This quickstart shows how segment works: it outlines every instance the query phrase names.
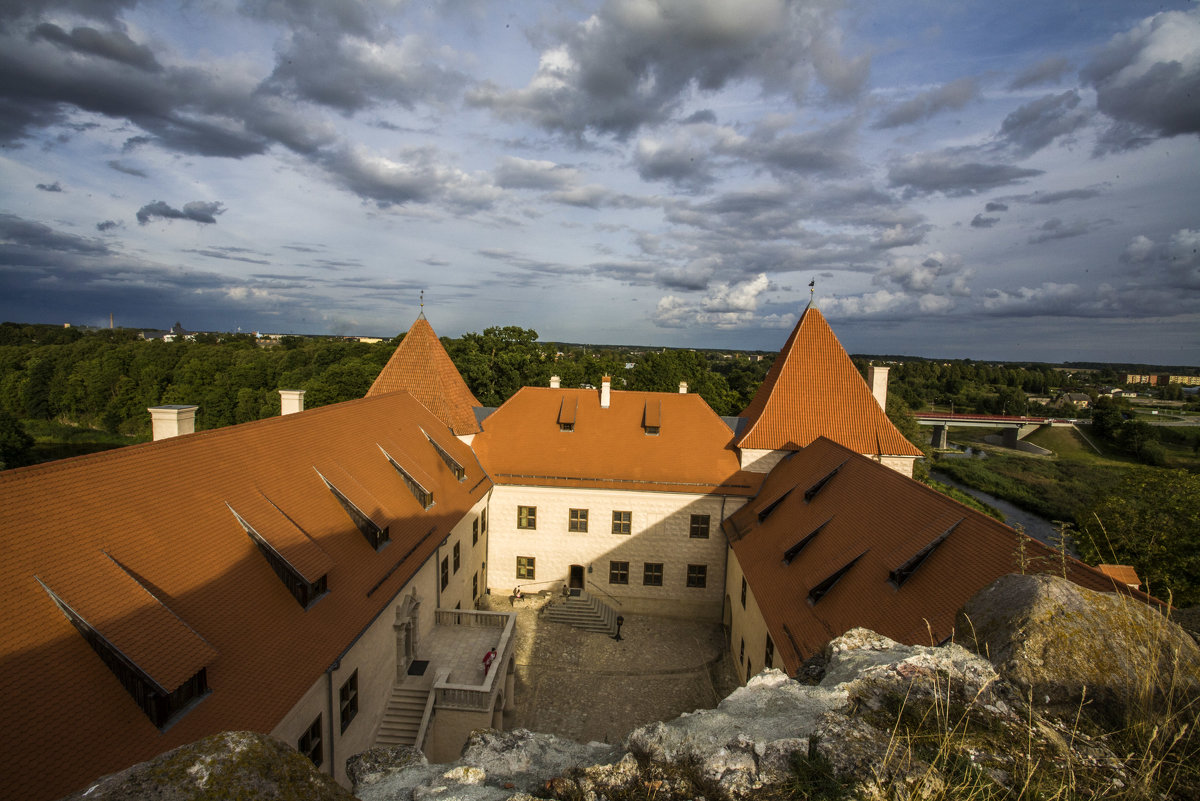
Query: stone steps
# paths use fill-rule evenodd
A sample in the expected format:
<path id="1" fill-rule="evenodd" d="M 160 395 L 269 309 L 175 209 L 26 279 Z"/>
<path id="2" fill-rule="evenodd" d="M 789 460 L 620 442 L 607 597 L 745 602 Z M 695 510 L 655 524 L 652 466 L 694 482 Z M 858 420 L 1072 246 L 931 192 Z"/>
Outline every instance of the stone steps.
<path id="1" fill-rule="evenodd" d="M 376 734 L 376 745 L 405 745 L 414 746 L 423 716 L 429 693 L 429 689 L 407 689 L 400 687 L 394 687 L 385 712 Z"/>
<path id="2" fill-rule="evenodd" d="M 547 620 L 563 623 L 584 630 L 612 635 L 616 634 L 616 612 L 606 604 L 595 597 L 582 594 L 551 605 L 544 609 L 542 614 Z"/>

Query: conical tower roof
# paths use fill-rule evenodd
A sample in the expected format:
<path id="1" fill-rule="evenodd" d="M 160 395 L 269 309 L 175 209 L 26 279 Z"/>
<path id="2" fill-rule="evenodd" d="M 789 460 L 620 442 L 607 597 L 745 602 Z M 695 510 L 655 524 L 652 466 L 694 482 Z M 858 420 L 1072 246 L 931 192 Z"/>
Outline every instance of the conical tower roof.
<path id="1" fill-rule="evenodd" d="M 921 452 L 900 433 L 887 417 L 819 310 L 810 306 L 803 314 L 753 399 L 740 416 L 747 420 L 736 447 L 749 449 L 797 450 L 824 436 L 861 454 L 920 457 Z"/>
<path id="2" fill-rule="evenodd" d="M 367 397 L 403 390 L 407 391 L 449 427 L 456 436 L 470 435 L 481 431 L 473 410 L 481 405 L 467 386 L 427 320 L 422 313 L 413 324 L 367 393 Z"/>

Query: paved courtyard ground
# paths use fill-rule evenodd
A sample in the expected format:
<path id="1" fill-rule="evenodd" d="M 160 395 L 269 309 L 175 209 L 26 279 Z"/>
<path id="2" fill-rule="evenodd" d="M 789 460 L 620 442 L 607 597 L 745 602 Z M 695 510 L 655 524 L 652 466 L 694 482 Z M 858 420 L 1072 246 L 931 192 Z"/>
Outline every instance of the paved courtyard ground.
<path id="1" fill-rule="evenodd" d="M 738 684 L 725 648 L 721 625 L 626 613 L 621 642 L 603 634 L 584 631 L 540 618 L 535 609 L 518 608 L 515 660 L 516 676 L 516 710 L 505 715 L 504 729 L 521 728 L 556 734 L 581 742 L 619 743 L 630 731 L 649 722 L 672 719 L 682 713 L 713 707 Z M 498 611 L 514 611 L 507 597 L 488 596 L 489 608 Z"/>

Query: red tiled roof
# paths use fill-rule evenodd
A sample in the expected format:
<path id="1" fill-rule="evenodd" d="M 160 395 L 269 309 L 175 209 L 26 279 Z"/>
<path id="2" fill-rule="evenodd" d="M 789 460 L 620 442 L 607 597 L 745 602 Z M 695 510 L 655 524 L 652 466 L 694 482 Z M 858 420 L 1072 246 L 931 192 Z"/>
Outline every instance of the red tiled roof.
<path id="1" fill-rule="evenodd" d="M 366 397 L 402 390 L 409 392 L 458 436 L 478 433 L 480 429 L 473 410 L 481 405 L 467 386 L 423 313 L 413 324 L 368 391 Z"/>
<path id="2" fill-rule="evenodd" d="M 826 436 L 860 454 L 920 456 L 921 452 L 900 433 L 886 416 L 819 310 L 811 307 L 805 311 L 751 402 L 740 415 L 747 420 L 737 444 L 739 448 L 774 450 L 803 448 L 820 436 Z"/>
<path id="3" fill-rule="evenodd" d="M 724 522 L 731 545 L 759 606 L 778 653 L 790 674 L 832 639 L 859 625 L 906 644 L 936 644 L 952 634 L 955 614 L 970 597 L 1004 574 L 1020 571 L 1019 535 L 1012 529 L 882 465 L 822 437 L 783 461 L 769 474 L 759 494 Z M 1027 572 L 1058 572 L 1065 567 L 1068 578 L 1090 589 L 1113 592 L 1113 579 L 1036 541 L 1025 540 L 1024 557 Z M 810 593 L 857 557 L 852 567 L 816 603 L 810 601 Z M 912 571 L 897 588 L 893 571 Z M 918 566 L 922 550 L 935 545 Z M 815 536 L 789 554 L 813 531 Z M 819 482 L 837 469 L 836 473 L 817 489 Z"/>
<path id="4" fill-rule="evenodd" d="M 1142 582 L 1134 567 L 1127 565 L 1119 565 L 1099 564 L 1096 568 L 1115 581 L 1125 585 L 1137 588 L 1141 586 Z"/>
<path id="5" fill-rule="evenodd" d="M 598 390 L 524 387 L 487 418 L 485 430 L 472 441 L 477 455 L 495 482 L 504 484 L 719 493 L 748 495 L 757 489 L 763 476 L 741 471 L 737 456 L 730 446 L 731 430 L 697 394 L 612 391 L 609 409 L 601 408 Z M 660 408 L 659 434 L 646 434 L 646 407 Z M 560 421 L 563 410 L 574 407 L 573 430 L 564 432 Z"/>
<path id="6" fill-rule="evenodd" d="M 7 798 L 59 798 L 94 779 L 211 733 L 233 729 L 269 732 L 387 603 L 490 486 L 468 447 L 447 433 L 438 442 L 476 477 L 458 482 L 421 430 L 439 431 L 439 420 L 407 393 L 399 392 L 137 446 L 0 473 L 0 697 L 10 724 L 0 728 L 0 752 Z M 211 693 L 160 733 L 62 612 L 43 584 L 156 681 L 167 688 L 205 667 Z M 329 593 L 304 611 L 233 514 L 231 507 L 307 578 L 327 574 Z M 378 525 L 389 528 L 390 543 L 376 553 L 313 468 L 317 466 Z M 424 511 L 380 449 L 381 444 L 431 486 L 437 503 Z"/>

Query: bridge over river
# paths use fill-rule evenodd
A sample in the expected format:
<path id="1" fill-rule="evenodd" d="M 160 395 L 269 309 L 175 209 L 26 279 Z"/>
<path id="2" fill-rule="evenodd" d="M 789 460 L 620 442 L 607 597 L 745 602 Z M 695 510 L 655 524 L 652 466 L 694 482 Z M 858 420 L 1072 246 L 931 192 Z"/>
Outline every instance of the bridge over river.
<path id="1" fill-rule="evenodd" d="M 1018 441 L 1042 426 L 1072 426 L 1080 421 L 1064 418 L 947 413 L 943 412 L 918 412 L 914 414 L 919 425 L 934 427 L 932 438 L 932 446 L 936 449 L 947 449 L 947 433 L 950 427 L 1001 428 L 1002 442 L 1005 447 L 1016 448 Z"/>

